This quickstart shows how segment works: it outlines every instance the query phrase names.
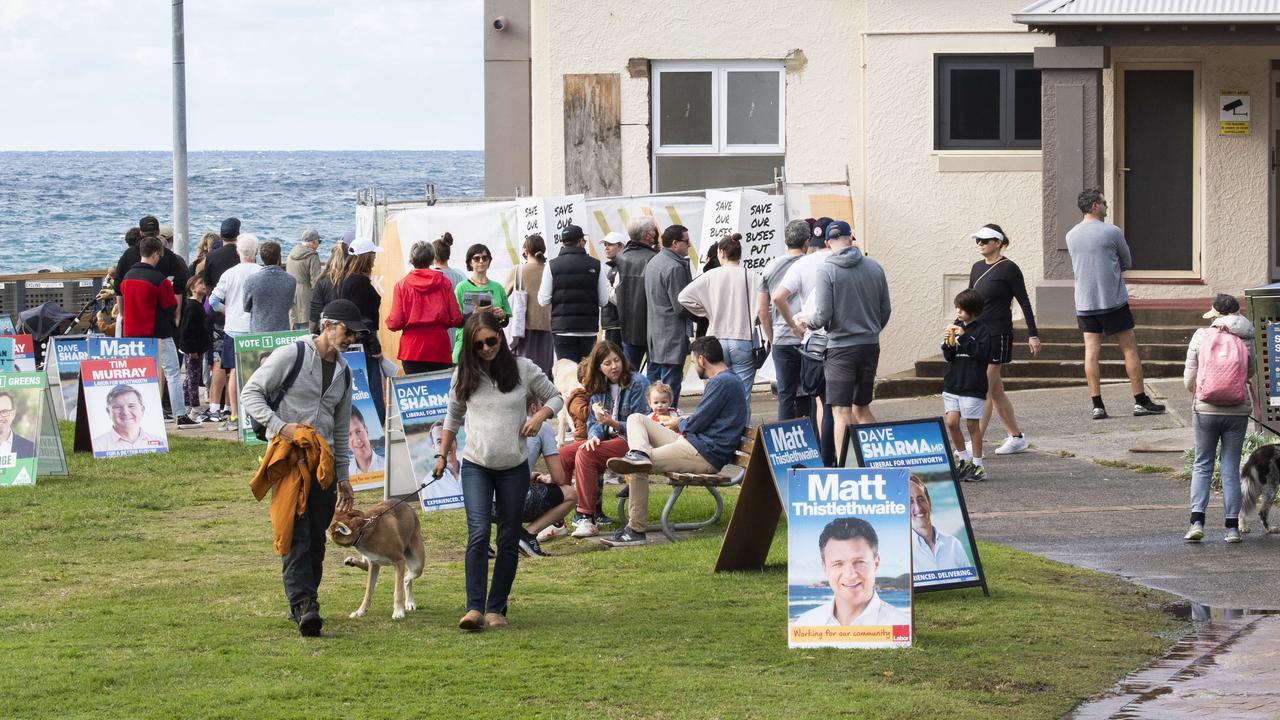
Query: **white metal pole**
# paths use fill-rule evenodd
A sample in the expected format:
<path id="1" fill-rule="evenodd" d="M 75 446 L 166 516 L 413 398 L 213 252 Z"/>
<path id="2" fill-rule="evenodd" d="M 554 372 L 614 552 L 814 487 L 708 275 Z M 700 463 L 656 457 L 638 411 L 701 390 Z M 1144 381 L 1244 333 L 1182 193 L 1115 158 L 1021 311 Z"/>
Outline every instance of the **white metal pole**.
<path id="1" fill-rule="evenodd" d="M 187 152 L 185 68 L 184 15 L 183 0 L 172 0 L 173 94 L 173 150 L 172 155 L 174 252 L 184 259 L 188 260 L 188 233 L 189 227 L 187 181 Z"/>

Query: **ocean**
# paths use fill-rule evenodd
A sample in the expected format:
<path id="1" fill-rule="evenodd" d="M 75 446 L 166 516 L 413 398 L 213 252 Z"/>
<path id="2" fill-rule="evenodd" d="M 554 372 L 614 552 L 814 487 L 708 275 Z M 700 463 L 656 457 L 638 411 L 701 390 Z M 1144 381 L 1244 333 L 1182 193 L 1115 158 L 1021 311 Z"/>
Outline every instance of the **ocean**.
<path id="1" fill-rule="evenodd" d="M 354 228 L 356 192 L 360 189 L 375 186 L 392 200 L 422 199 L 427 184 L 435 183 L 438 197 L 483 196 L 484 153 L 477 151 L 207 151 L 188 154 L 189 233 L 192 253 L 204 232 L 217 232 L 223 219 L 232 215 L 242 220 L 242 231 L 281 242 L 287 252 L 308 228 L 316 228 L 323 236 L 322 255 L 327 257 L 328 241 Z M 0 274 L 30 271 L 39 266 L 54 265 L 66 270 L 97 269 L 113 266 L 125 248 L 124 235 L 142 216 L 153 215 L 169 225 L 172 213 L 171 153 L 167 152 L 0 152 Z"/>

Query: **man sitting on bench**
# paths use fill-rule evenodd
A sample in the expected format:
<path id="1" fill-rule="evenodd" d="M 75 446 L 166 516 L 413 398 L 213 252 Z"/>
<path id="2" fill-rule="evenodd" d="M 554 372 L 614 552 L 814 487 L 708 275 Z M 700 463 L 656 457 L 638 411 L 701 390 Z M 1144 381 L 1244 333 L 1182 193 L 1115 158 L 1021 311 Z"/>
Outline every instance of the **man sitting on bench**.
<path id="1" fill-rule="evenodd" d="M 706 383 L 702 400 L 690 415 L 656 421 L 636 412 L 627 418 L 627 437 L 629 450 L 623 457 L 609 459 L 607 468 L 617 473 L 629 475 L 629 518 L 626 525 L 605 542 L 615 547 L 645 544 L 646 538 L 649 486 L 648 473 L 686 472 L 713 474 L 732 460 L 750 416 L 750 411 L 742 381 L 726 366 L 723 349 L 716 337 L 695 338 L 690 347 L 690 355 L 698 374 Z"/>

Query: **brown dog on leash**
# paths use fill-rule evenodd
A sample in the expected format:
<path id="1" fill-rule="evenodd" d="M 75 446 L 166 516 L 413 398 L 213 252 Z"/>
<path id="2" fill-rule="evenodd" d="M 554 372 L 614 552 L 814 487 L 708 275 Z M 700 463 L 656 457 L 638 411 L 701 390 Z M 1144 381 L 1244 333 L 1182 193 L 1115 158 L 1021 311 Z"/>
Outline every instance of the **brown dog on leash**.
<path id="1" fill-rule="evenodd" d="M 346 513 L 336 513 L 327 531 L 331 541 L 340 546 L 355 549 L 362 557 L 351 556 L 344 560 L 344 565 L 365 569 L 369 573 L 362 603 L 349 617 L 362 618 L 368 611 L 381 566 L 390 565 L 395 567 L 396 578 L 392 619 L 403 619 L 406 611 L 417 610 L 411 587 L 412 581 L 421 575 L 424 565 L 425 551 L 416 510 L 413 503 L 388 500 L 377 504 L 365 511 L 354 509 Z"/>

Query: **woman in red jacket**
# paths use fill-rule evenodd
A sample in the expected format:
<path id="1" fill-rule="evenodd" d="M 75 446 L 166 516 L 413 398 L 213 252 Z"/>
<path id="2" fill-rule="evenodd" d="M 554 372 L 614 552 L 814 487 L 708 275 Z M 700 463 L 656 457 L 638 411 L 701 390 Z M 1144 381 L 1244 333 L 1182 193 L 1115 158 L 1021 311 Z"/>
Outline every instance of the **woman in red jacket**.
<path id="1" fill-rule="evenodd" d="M 406 375 L 452 368 L 452 346 L 447 329 L 462 326 L 463 320 L 449 277 L 431 268 L 436 256 L 430 243 L 420 241 L 411 246 L 410 261 L 414 269 L 396 284 L 393 293 L 392 307 L 386 323 L 388 329 L 403 332 L 399 345 L 398 356 Z"/>

